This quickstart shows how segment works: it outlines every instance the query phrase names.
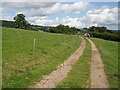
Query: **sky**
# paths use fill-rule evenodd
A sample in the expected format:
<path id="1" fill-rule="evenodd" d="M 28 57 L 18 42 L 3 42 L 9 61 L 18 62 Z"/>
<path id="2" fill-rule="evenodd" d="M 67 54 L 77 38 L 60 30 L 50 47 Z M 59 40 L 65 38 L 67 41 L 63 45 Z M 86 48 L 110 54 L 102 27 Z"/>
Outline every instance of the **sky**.
<path id="1" fill-rule="evenodd" d="M 22 13 L 26 16 L 26 20 L 30 23 L 35 25 L 50 26 L 56 26 L 60 24 L 67 25 L 71 26 L 69 27 L 83 28 L 93 26 L 105 26 L 109 29 L 116 30 L 118 30 L 118 2 L 90 2 L 76 1 L 74 2 L 2 2 L 2 7 L 0 7 L 0 13 L 2 13 L 2 17 L 0 17 L 1 20 L 8 20 L 12 21 L 14 16 L 15 16 L 20 13 Z"/>

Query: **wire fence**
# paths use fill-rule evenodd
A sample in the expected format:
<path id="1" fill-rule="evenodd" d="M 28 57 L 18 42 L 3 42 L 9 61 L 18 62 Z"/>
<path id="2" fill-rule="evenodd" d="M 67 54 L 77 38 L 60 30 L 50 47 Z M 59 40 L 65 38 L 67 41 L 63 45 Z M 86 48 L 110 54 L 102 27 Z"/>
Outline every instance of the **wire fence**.
<path id="1" fill-rule="evenodd" d="M 22 40 L 12 41 L 8 41 L 4 40 L 0 41 L 0 42 L 4 43 L 11 42 L 29 42 L 33 41 L 34 37 L 33 39 L 29 40 L 31 39 L 26 40 Z M 53 38 L 49 37 L 47 38 L 38 38 L 40 39 L 36 38 L 37 41 L 47 40 L 51 40 L 53 42 L 57 42 L 53 40 L 56 40 L 56 38 Z M 63 38 L 61 38 L 63 41 L 64 43 L 65 39 L 67 39 L 67 36 L 65 35 L 64 34 Z M 72 38 L 73 38 L 73 37 L 72 36 Z"/>
<path id="2" fill-rule="evenodd" d="M 7 43 L 5 42 L 29 42 L 33 41 L 33 39 L 29 40 L 31 39 L 27 40 L 23 40 L 11 41 L 3 41 L 5 40 L 0 41 L 0 42 L 4 43 L 3 42 Z M 36 39 L 37 41 L 48 40 L 52 40 L 49 38 L 45 38 L 41 39 Z M 57 41 L 53 41 L 51 42 L 55 42 Z"/>
<path id="3" fill-rule="evenodd" d="M 62 38 L 53 38 L 53 37 L 51 38 L 51 37 L 48 38 L 48 37 L 47 38 L 30 38 L 28 40 L 26 39 L 26 40 L 17 40 L 17 41 L 5 41 L 5 40 L 2 41 L 3 44 L 2 45 L 3 45 L 4 49 L 3 50 L 5 50 L 5 53 L 7 51 L 8 54 L 8 51 L 9 51 L 9 53 L 11 53 L 11 49 L 13 54 L 13 50 L 15 50 L 15 51 L 17 50 L 18 53 L 20 51 L 23 50 L 23 52 L 26 52 L 26 49 L 28 51 L 30 50 L 32 55 L 34 55 L 36 51 L 37 48 L 37 51 L 40 51 L 38 50 L 38 47 L 39 49 L 44 47 L 49 47 L 50 46 L 51 47 L 51 45 L 54 46 L 57 48 L 57 46 L 61 45 L 60 46 L 66 47 L 69 46 L 69 43 L 71 43 L 71 41 L 74 43 L 78 44 L 80 42 L 76 43 L 76 41 L 75 40 L 77 39 L 74 39 L 74 37 L 68 37 L 64 35 Z M 60 41 L 57 41 L 58 39 L 62 39 Z M 7 49 L 7 48 L 10 50 L 5 50 L 5 49 Z M 4 45 L 7 45 L 7 47 L 5 46 Z M 74 40 L 72 40 L 73 38 Z M 46 40 L 45 42 L 44 40 Z M 21 42 L 23 42 L 22 44 Z M 28 44 L 27 46 L 26 44 Z M 75 42 L 72 41 L 75 41 Z M 26 43 L 26 42 L 28 42 Z M 48 43 L 48 42 L 50 42 Z M 12 44 L 12 43 L 14 43 Z M 11 44 L 10 44 L 11 43 Z M 10 44 L 10 45 L 9 44 Z M 9 48 L 8 48 L 9 47 Z M 11 48 L 10 47 L 11 47 Z M 12 48 L 13 47 L 13 48 Z M 15 48 L 14 47 L 15 47 Z M 13 49 L 14 48 L 14 49 Z M 18 48 L 18 49 L 17 49 Z"/>

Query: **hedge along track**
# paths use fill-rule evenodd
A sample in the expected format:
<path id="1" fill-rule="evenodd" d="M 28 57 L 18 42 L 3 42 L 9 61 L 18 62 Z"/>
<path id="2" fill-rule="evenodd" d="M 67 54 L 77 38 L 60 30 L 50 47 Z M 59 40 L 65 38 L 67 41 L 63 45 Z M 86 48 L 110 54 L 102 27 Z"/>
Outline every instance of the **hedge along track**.
<path id="1" fill-rule="evenodd" d="M 43 81 L 42 79 L 39 83 L 38 81 L 35 85 L 28 87 L 31 88 L 55 88 L 55 86 L 63 80 L 67 75 L 67 73 L 73 68 L 71 66 L 77 61 L 82 54 L 84 50 L 86 45 L 86 41 L 82 38 L 82 42 L 79 48 L 67 59 L 64 63 L 59 65 L 57 68 L 58 69 L 54 71 L 48 75 L 44 76 L 43 77 Z"/>

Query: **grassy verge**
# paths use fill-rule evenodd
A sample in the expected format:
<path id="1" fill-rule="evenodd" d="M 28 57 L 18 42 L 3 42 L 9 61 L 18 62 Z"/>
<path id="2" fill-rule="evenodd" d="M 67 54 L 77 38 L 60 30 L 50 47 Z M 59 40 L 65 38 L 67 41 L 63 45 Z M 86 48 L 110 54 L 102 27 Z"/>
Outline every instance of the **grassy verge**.
<path id="1" fill-rule="evenodd" d="M 79 46 L 81 42 L 81 39 L 77 37 L 70 35 L 65 35 L 65 41 L 64 39 L 64 35 L 60 34 L 56 34 L 41 32 L 28 31 L 19 29 L 9 28 L 3 28 L 2 33 L 3 34 L 2 38 L 3 43 L 2 44 L 2 54 L 3 60 L 2 64 L 3 74 L 3 88 L 25 88 L 29 86 L 30 85 L 35 84 L 33 83 L 42 79 L 42 76 L 50 73 L 54 70 L 56 69 L 57 65 L 58 65 L 64 62 Z M 35 52 L 33 57 L 32 53 L 32 48 L 33 39 L 34 37 L 36 39 Z"/>
<path id="2" fill-rule="evenodd" d="M 118 88 L 118 42 L 104 40 L 95 38 L 91 39 L 93 40 L 99 49 L 103 60 L 103 62 L 105 66 L 105 70 L 108 77 L 108 81 L 109 81 L 110 88 Z"/>
<path id="3" fill-rule="evenodd" d="M 87 41 L 86 47 L 83 54 L 76 63 L 72 66 L 72 70 L 68 73 L 67 77 L 59 84 L 58 83 L 57 88 L 89 88 L 90 86 L 90 68 L 91 56 L 91 52 L 90 43 Z"/>

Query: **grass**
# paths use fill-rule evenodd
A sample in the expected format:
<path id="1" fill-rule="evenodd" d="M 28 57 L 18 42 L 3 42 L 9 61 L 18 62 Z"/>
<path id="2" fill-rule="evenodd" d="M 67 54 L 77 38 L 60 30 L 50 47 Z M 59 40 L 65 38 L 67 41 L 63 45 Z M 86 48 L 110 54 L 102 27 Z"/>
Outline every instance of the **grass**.
<path id="1" fill-rule="evenodd" d="M 95 38 L 91 39 L 93 40 L 99 49 L 101 54 L 101 56 L 103 60 L 103 62 L 105 66 L 105 71 L 108 77 L 109 85 L 110 88 L 118 88 L 118 81 L 119 77 L 118 72 L 118 42 L 104 40 Z"/>
<path id="2" fill-rule="evenodd" d="M 61 81 L 63 82 L 60 82 L 57 86 L 57 88 L 90 88 L 90 69 L 91 55 L 91 50 L 90 43 L 87 41 L 86 47 L 83 54 L 76 63 L 72 66 L 72 70 L 68 73 L 67 77 L 66 77 Z"/>
<path id="3" fill-rule="evenodd" d="M 44 33 L 46 32 L 39 31 L 41 32 L 35 31 L 28 31 L 20 29 L 11 28 L 7 28 L 3 27 L 2 34 L 2 56 L 3 60 L 2 64 L 3 74 L 3 80 L 2 78 L 3 84 L 3 88 L 26 88 L 38 81 L 42 79 L 42 76 L 50 73 L 54 70 L 55 70 L 58 65 L 64 62 L 79 46 L 81 42 L 81 38 L 70 35 L 65 35 L 65 44 L 64 41 L 64 35 L 60 34 Z M 32 48 L 33 38 L 37 39 L 36 40 L 35 51 L 34 55 L 32 55 Z"/>

